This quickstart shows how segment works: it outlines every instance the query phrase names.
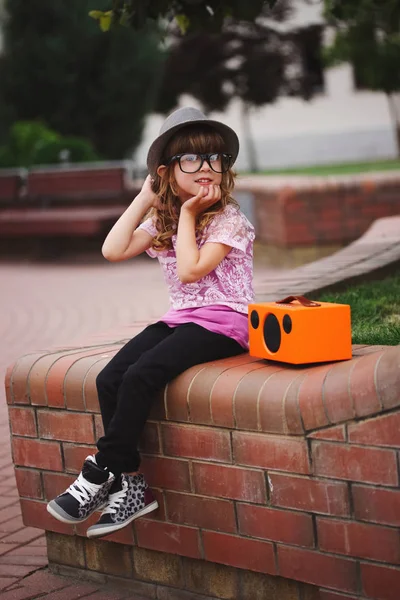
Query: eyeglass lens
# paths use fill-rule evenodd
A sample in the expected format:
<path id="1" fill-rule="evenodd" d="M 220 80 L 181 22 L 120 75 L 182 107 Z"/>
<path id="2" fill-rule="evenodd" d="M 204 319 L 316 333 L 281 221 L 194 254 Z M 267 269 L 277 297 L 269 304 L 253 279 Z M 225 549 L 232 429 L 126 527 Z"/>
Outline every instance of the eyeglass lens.
<path id="1" fill-rule="evenodd" d="M 190 173 L 198 172 L 206 159 L 207 162 L 213 171 L 220 173 L 226 172 L 229 168 L 230 160 L 230 156 L 226 154 L 218 153 L 208 154 L 203 155 L 197 154 L 185 154 L 179 157 L 180 168 L 183 172 Z"/>

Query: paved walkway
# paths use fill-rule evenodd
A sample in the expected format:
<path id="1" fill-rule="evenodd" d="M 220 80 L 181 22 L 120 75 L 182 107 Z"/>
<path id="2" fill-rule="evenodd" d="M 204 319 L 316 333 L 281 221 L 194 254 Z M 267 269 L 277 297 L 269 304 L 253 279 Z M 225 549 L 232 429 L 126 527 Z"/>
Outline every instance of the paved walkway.
<path id="1" fill-rule="evenodd" d="M 141 256 L 127 263 L 115 264 L 77 259 L 74 264 L 0 263 L 1 298 L 0 305 L 0 377 L 3 382 L 6 367 L 22 354 L 68 343 L 93 333 L 110 329 L 137 320 L 148 320 L 159 317 L 169 304 L 164 283 L 157 263 Z M 73 600 L 80 598 L 95 600 L 140 600 L 139 596 L 126 591 L 108 589 L 103 586 L 52 575 L 47 571 L 46 545 L 43 531 L 24 526 L 21 519 L 9 441 L 8 416 L 3 384 L 0 390 L 0 594 L 1 600 L 25 600 L 39 598 L 50 600 Z M 400 217 L 381 220 L 368 236 L 334 256 L 291 271 L 265 269 L 255 271 L 255 285 L 259 300 L 281 297 L 290 293 L 305 293 L 313 289 L 384 266 L 387 262 L 400 261 Z"/>

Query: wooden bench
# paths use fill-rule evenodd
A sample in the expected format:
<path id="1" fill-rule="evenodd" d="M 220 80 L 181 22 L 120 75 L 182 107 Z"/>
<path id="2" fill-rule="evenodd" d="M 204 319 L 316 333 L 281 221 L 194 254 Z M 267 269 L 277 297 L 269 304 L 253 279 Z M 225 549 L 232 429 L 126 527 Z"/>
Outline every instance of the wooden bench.
<path id="1" fill-rule="evenodd" d="M 20 199 L 22 194 L 23 188 L 27 173 L 25 169 L 0 169 L 0 205 L 14 203 Z"/>
<path id="2" fill-rule="evenodd" d="M 121 162 L 114 164 L 105 163 L 93 164 L 50 167 L 31 168 L 26 176 L 26 183 L 23 196 L 19 198 L 18 204 L 9 202 L 0 209 L 0 237 L 7 238 L 62 236 L 83 237 L 104 235 L 123 212 L 138 190 L 138 186 L 131 178 L 128 165 Z M 12 178 L 4 179 L 3 194 L 10 198 L 16 183 L 16 174 Z M 0 201 L 2 180 L 0 175 Z"/>
<path id="3" fill-rule="evenodd" d="M 193 367 L 174 380 L 156 400 L 142 440 L 142 468 L 159 501 L 159 510 L 104 540 L 88 540 L 84 534 L 95 518 L 74 527 L 57 522 L 46 511 L 46 502 L 64 490 L 75 479 L 84 458 L 95 450 L 95 442 L 102 430 L 95 384 L 96 376 L 125 341 L 145 327 L 142 322 L 120 332 L 84 340 L 78 345 L 24 356 L 8 369 L 6 381 L 15 468 L 24 524 L 46 530 L 49 563 L 54 572 L 121 583 L 145 597 L 189 600 L 211 598 L 302 600 L 397 600 L 400 587 L 400 497 L 399 474 L 400 426 L 400 347 L 354 346 L 352 360 L 316 366 L 295 367 L 242 356 Z"/>
<path id="4" fill-rule="evenodd" d="M 66 202 L 70 204 L 107 203 L 118 201 L 119 203 L 132 195 L 133 183 L 129 173 L 129 165 L 122 162 L 114 163 L 94 163 L 69 165 L 68 167 L 39 167 L 30 169 L 27 178 L 27 195 L 30 201 L 36 204 L 41 203 L 47 205 L 61 205 Z"/>

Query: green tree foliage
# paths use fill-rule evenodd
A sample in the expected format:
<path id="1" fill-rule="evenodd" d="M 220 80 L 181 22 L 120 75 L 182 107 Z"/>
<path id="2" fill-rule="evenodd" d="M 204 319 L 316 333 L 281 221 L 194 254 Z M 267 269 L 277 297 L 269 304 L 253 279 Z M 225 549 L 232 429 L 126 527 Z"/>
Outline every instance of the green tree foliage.
<path id="1" fill-rule="evenodd" d="M 98 160 L 99 158 L 89 141 L 69 136 L 62 136 L 47 127 L 43 123 L 18 121 L 11 126 L 4 145 L 0 147 L 0 168 L 17 167 L 27 167 L 38 164 L 45 164 L 60 163 L 62 153 L 67 153 L 66 157 L 71 162 L 81 162 Z"/>
<path id="2" fill-rule="evenodd" d="M 251 108 L 275 102 L 280 95 L 297 95 L 309 100 L 323 85 L 320 55 L 321 39 L 321 28 L 314 26 L 283 33 L 281 28 L 277 28 L 277 23 L 285 19 L 290 13 L 290 4 L 281 2 L 279 14 L 274 13 L 275 21 L 261 19 L 254 23 L 228 20 L 221 33 L 217 35 L 201 32 L 190 34 L 174 34 L 167 58 L 156 109 L 160 113 L 170 112 L 177 104 L 181 93 L 190 94 L 200 101 L 206 111 L 223 111 L 234 97 L 242 100 L 243 131 L 247 133 L 247 144 L 252 170 L 257 170 L 256 159 L 250 136 L 248 115 Z"/>
<path id="3" fill-rule="evenodd" d="M 183 33 L 199 31 L 220 31 L 226 18 L 229 17 L 235 20 L 241 20 L 254 21 L 266 7 L 272 8 L 278 0 L 209 0 L 205 2 L 201 0 L 109 0 L 108 10 L 100 10 L 92 11 L 91 16 L 98 20 L 102 30 L 106 30 L 117 24 L 127 25 L 137 30 L 141 30 L 151 24 L 157 23 L 161 20 L 166 25 L 172 22 L 176 22 Z"/>
<path id="4" fill-rule="evenodd" d="M 61 134 L 87 138 L 102 156 L 112 159 L 122 158 L 138 144 L 142 133 L 144 117 L 153 108 L 163 56 L 159 48 L 159 38 L 151 32 L 133 32 L 122 28 L 104 35 L 87 13 L 95 7 L 106 8 L 107 0 L 17 0 L 6 0 L 8 18 L 4 27 L 4 47 L 0 62 L 0 118 L 7 118 L 7 124 L 14 120 L 40 120 Z M 3 120 L 0 131 L 5 129 Z"/>
<path id="5" fill-rule="evenodd" d="M 331 47 L 327 49 L 325 57 L 326 61 L 330 65 L 344 61 L 350 62 L 353 67 L 356 85 L 360 89 L 367 89 L 384 92 L 388 98 L 390 108 L 397 134 L 398 145 L 400 150 L 400 111 L 393 94 L 400 91 L 400 4 L 399 0 L 325 0 L 325 15 L 329 24 L 335 29 L 335 37 Z"/>

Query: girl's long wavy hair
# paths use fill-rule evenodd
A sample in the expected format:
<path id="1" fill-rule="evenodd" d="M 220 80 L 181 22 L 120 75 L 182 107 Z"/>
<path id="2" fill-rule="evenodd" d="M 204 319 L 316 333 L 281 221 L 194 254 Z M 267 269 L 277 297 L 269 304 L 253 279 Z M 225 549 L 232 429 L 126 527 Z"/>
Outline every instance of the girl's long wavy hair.
<path id="1" fill-rule="evenodd" d="M 153 240 L 152 247 L 156 251 L 172 249 L 172 237 L 176 232 L 180 213 L 181 203 L 177 192 L 174 171 L 175 161 L 165 169 L 162 178 L 156 173 L 152 186 L 154 191 L 160 199 L 162 209 L 152 208 L 146 217 L 153 216 L 158 233 Z M 165 148 L 160 164 L 165 164 L 168 158 L 177 154 L 186 153 L 193 153 L 228 152 L 223 138 L 215 129 L 206 125 L 196 125 L 183 128 L 173 136 Z M 211 220 L 229 204 L 239 205 L 231 195 L 234 187 L 235 173 L 231 168 L 227 172 L 222 174 L 221 189 L 221 199 L 207 210 L 196 218 L 196 236 L 202 234 Z"/>

